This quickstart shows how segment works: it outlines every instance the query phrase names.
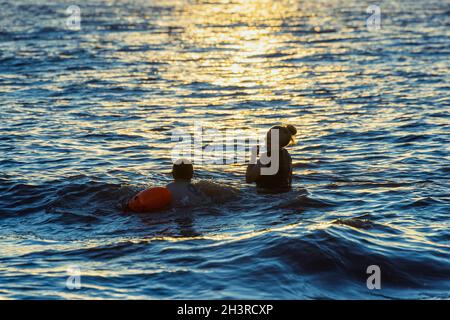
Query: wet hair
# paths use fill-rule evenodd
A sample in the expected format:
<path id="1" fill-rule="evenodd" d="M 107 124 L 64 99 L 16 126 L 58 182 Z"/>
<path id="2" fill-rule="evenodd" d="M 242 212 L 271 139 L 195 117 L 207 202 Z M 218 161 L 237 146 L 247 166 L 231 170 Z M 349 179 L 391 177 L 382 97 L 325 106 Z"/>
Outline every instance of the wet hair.
<path id="1" fill-rule="evenodd" d="M 172 175 L 175 180 L 181 179 L 184 180 L 191 180 L 193 176 L 193 166 L 190 161 L 185 159 L 180 159 L 182 160 L 178 160 L 173 164 Z"/>
<path id="2" fill-rule="evenodd" d="M 297 133 L 297 128 L 296 130 L 295 126 L 289 124 L 289 125 L 282 126 L 278 125 L 273 127 L 268 131 L 267 136 L 268 141 L 270 141 L 271 131 L 275 129 L 279 130 L 280 134 L 279 139 L 279 147 L 282 148 L 294 143 L 295 143 L 295 139 L 294 138 Z M 287 139 L 286 139 L 282 137 L 287 137 Z"/>

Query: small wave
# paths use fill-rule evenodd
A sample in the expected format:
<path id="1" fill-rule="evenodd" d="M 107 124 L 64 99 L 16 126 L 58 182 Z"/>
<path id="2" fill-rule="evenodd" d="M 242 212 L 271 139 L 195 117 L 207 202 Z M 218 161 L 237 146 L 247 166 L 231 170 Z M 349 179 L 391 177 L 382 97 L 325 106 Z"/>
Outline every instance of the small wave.
<path id="1" fill-rule="evenodd" d="M 425 197 L 402 205 L 403 208 L 415 208 L 426 207 L 434 205 L 440 205 L 444 204 L 443 202 L 432 197 Z"/>
<path id="2" fill-rule="evenodd" d="M 115 259 L 124 256 L 131 255 L 137 252 L 141 252 L 148 246 L 147 242 L 138 243 L 130 241 L 113 244 L 106 245 L 100 246 L 95 246 L 87 248 L 79 249 L 72 250 L 63 252 L 63 256 L 72 256 L 98 260 L 106 260 Z"/>
<path id="3" fill-rule="evenodd" d="M 281 208 L 295 208 L 299 209 L 306 208 L 327 208 L 336 206 L 337 204 L 331 201 L 327 200 L 319 199 L 310 197 L 306 195 L 300 195 L 293 198 L 295 199 L 288 200 L 283 204 L 282 204 L 276 207 Z"/>
<path id="4" fill-rule="evenodd" d="M 367 230 L 379 231 L 384 232 L 391 234 L 397 234 L 399 235 L 403 233 L 402 231 L 394 227 L 384 223 L 376 222 L 373 220 L 378 220 L 369 214 L 366 214 L 361 216 L 356 217 L 344 218 L 339 218 L 331 222 L 332 225 L 348 226 L 356 229 Z"/>
<path id="5" fill-rule="evenodd" d="M 416 254 L 412 251 L 407 254 L 386 248 L 389 253 L 374 252 L 367 245 L 360 241 L 352 241 L 335 233 L 330 229 L 318 230 L 300 237 L 286 237 L 279 239 L 269 246 L 262 250 L 261 255 L 268 259 L 278 258 L 285 262 L 286 267 L 302 275 L 309 274 L 324 280 L 332 287 L 339 287 L 339 281 L 345 285 L 347 281 L 365 288 L 367 278 L 366 268 L 371 265 L 379 265 L 382 271 L 384 287 L 423 288 L 431 281 L 439 281 L 449 276 L 450 272 L 443 260 L 424 256 L 421 260 L 415 258 Z M 324 285 L 323 281 L 319 281 Z"/>
<path id="6" fill-rule="evenodd" d="M 117 203 L 124 203 L 136 191 L 132 188 L 116 184 L 108 184 L 97 182 L 90 182 L 86 184 L 72 184 L 64 186 L 57 191 L 56 195 L 56 199 L 49 203 L 45 210 L 49 213 L 66 213 L 70 212 L 73 217 L 79 216 L 83 219 L 91 220 L 96 213 L 115 213 L 119 207 Z M 92 212 L 92 214 L 87 214 L 84 212 Z"/>
<path id="7" fill-rule="evenodd" d="M 345 182 L 337 182 L 327 185 L 326 188 L 334 189 L 348 186 L 352 187 L 373 188 L 400 188 L 410 186 L 416 184 L 412 182 L 390 182 L 386 181 L 386 182 L 364 181 L 347 181 Z"/>
<path id="8" fill-rule="evenodd" d="M 405 143 L 419 141 L 425 140 L 429 139 L 429 136 L 424 134 L 420 135 L 414 134 L 410 134 L 412 135 L 408 135 L 395 138 L 395 142 L 400 143 Z"/>
<path id="9" fill-rule="evenodd" d="M 333 221 L 332 224 L 349 226 L 355 228 L 368 230 L 373 228 L 375 224 L 371 221 L 367 219 L 355 218 L 350 218 L 342 219 L 344 218 L 340 218 L 338 219 Z"/>

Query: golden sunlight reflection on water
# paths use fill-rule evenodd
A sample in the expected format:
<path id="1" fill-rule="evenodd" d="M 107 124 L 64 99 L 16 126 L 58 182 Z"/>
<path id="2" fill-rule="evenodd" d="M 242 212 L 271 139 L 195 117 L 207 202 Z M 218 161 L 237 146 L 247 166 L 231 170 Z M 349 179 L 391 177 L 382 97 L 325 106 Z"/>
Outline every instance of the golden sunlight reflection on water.
<path id="1" fill-rule="evenodd" d="M 17 5 L 5 6 L 0 15 L 7 30 L 0 30 L 0 104 L 3 109 L 0 131 L 0 179 L 1 203 L 0 297 L 101 298 L 202 298 L 206 297 L 227 298 L 230 288 L 244 298 L 309 298 L 303 284 L 321 274 L 345 282 L 349 293 L 362 284 L 362 291 L 347 295 L 316 281 L 310 285 L 322 298 L 374 298 L 359 279 L 365 262 L 378 263 L 383 254 L 392 278 L 411 276 L 396 296 L 411 299 L 411 287 L 420 282 L 428 286 L 423 290 L 446 292 L 446 285 L 436 284 L 448 278 L 448 273 L 436 274 L 448 268 L 448 215 L 445 206 L 448 202 L 448 81 L 446 7 L 439 1 L 383 1 L 383 26 L 377 33 L 366 30 L 367 1 L 351 0 L 95 0 L 82 2 L 82 30 L 73 32 L 56 23 L 54 17 L 65 10 L 63 2 L 18 0 Z M 177 128 L 192 134 L 196 124 L 207 130 L 199 149 L 220 145 L 223 137 L 234 133 L 241 148 L 244 137 L 264 135 L 271 125 L 290 123 L 298 127 L 297 144 L 288 148 L 294 162 L 293 191 L 280 195 L 257 194 L 254 185 L 245 183 L 245 164 L 194 163 L 196 182 L 206 180 L 233 187 L 238 195 L 235 201 L 207 202 L 198 207 L 168 210 L 147 215 L 128 214 L 123 206 L 138 191 L 151 186 L 164 186 L 171 180 L 173 133 Z M 64 291 L 66 266 L 79 263 L 86 279 L 84 292 Z M 211 277 L 207 282 L 198 282 L 207 272 Z M 211 154 L 204 154 L 203 160 L 212 160 Z M 422 287 L 417 296 L 424 297 Z"/>
<path id="2" fill-rule="evenodd" d="M 295 91 L 313 88 L 317 82 L 339 83 L 345 80 L 345 67 L 333 64 L 322 66 L 299 63 L 295 59 L 326 52 L 335 53 L 340 51 L 339 44 L 329 44 L 325 47 L 311 46 L 306 42 L 302 43 L 290 28 L 282 29 L 286 19 L 297 19 L 304 24 L 310 24 L 312 19 L 318 19 L 318 13 L 304 12 L 297 1 L 242 0 L 238 1 L 222 1 L 215 5 L 201 2 L 182 2 L 172 19 L 162 19 L 157 22 L 162 28 L 167 23 L 167 32 L 155 33 L 130 32 L 125 36 L 117 35 L 126 45 L 132 47 L 162 43 L 166 45 L 166 50 L 155 50 L 142 54 L 117 53 L 117 57 L 131 63 L 144 60 L 151 64 L 158 63 L 164 64 L 160 71 L 161 77 L 174 83 L 181 84 L 204 83 L 210 86 L 211 92 L 219 86 L 225 92 L 230 91 L 229 96 L 208 97 L 208 105 L 221 105 L 245 100 L 250 94 L 253 101 L 264 101 L 277 100 L 278 90 L 291 91 L 290 103 L 307 103 L 306 99 L 296 95 Z M 185 95 L 183 100 L 184 104 L 201 105 L 205 101 L 200 97 Z M 179 28 L 171 31 L 175 20 Z M 158 83 L 164 88 L 169 88 L 167 83 Z M 143 83 L 143 87 L 155 85 Z M 176 93 L 182 93 L 182 89 L 178 88 Z M 202 93 L 209 93 L 207 87 Z M 327 19 L 325 13 L 322 18 Z"/>

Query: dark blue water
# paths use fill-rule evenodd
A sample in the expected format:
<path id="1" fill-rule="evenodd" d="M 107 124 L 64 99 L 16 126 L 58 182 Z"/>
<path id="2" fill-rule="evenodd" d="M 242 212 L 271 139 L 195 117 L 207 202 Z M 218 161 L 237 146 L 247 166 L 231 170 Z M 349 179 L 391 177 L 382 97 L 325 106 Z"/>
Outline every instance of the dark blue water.
<path id="1" fill-rule="evenodd" d="M 0 1 L 0 298 L 211 298 L 342 299 L 403 298 L 450 299 L 450 198 L 449 1 L 381 1 L 381 30 L 368 30 L 366 25 L 368 1 L 278 1 L 258 0 L 210 1 L 81 1 L 81 30 L 69 30 L 66 25 L 68 1 Z M 281 195 L 257 195 L 253 186 L 244 183 L 245 165 L 196 164 L 196 181 L 210 179 L 239 189 L 238 197 L 230 201 L 186 209 L 169 210 L 149 215 L 125 214 L 120 205 L 139 189 L 169 183 L 173 128 L 191 128 L 197 120 L 214 129 L 265 130 L 278 123 L 293 123 L 298 129 L 297 144 L 289 149 L 297 165 L 294 174 L 294 191 Z M 366 267 L 377 264 L 381 270 L 381 290 L 368 290 Z M 69 266 L 80 268 L 82 288 L 72 290 L 66 287 Z"/>

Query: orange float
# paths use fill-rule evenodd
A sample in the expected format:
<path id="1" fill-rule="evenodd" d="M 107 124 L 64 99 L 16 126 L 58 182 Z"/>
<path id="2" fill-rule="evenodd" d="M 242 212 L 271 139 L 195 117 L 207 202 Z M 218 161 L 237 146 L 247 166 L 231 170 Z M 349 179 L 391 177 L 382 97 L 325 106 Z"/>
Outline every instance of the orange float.
<path id="1" fill-rule="evenodd" d="M 171 196 L 170 192 L 167 188 L 161 187 L 155 187 L 143 191 L 139 193 L 131 199 L 130 199 L 128 203 L 128 207 L 131 211 L 141 213 L 154 211 L 166 208 L 170 204 L 171 200 Z"/>

